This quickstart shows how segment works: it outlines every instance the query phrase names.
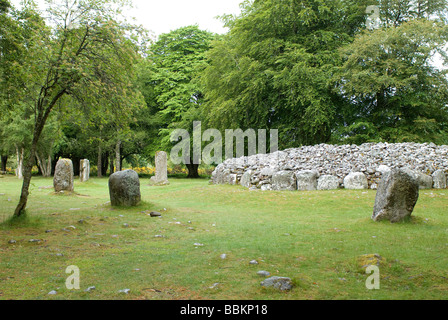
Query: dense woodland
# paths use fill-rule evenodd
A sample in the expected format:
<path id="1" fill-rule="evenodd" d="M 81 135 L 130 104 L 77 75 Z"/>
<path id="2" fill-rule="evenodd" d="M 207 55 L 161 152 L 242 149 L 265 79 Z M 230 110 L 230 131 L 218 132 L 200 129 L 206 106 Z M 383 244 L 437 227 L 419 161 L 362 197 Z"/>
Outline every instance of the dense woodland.
<path id="1" fill-rule="evenodd" d="M 203 129 L 279 129 L 279 149 L 324 143 L 402 142 L 407 141 L 448 144 L 448 84 L 446 73 L 433 62 L 446 60 L 448 4 L 446 0 L 360 0 L 265 0 L 243 1 L 239 16 L 221 16 L 230 31 L 224 35 L 213 34 L 194 26 L 187 26 L 153 39 L 149 31 L 126 22 L 119 11 L 128 1 L 101 1 L 95 0 L 55 1 L 44 14 L 33 1 L 24 1 L 22 7 L 15 9 L 8 0 L 0 0 L 0 137 L 1 171 L 12 165 L 24 180 L 21 200 L 16 211 L 16 216 L 25 210 L 33 165 L 43 176 L 51 176 L 57 159 L 63 157 L 72 159 L 78 174 L 79 159 L 90 159 L 100 177 L 121 169 L 124 165 L 144 166 L 151 162 L 157 150 L 171 150 L 170 133 L 177 128 L 191 130 L 193 121 L 201 121 Z M 376 4 L 379 10 L 375 28 L 371 28 L 372 16 L 365 8 Z M 189 177 L 197 177 L 197 167 L 189 167 Z"/>

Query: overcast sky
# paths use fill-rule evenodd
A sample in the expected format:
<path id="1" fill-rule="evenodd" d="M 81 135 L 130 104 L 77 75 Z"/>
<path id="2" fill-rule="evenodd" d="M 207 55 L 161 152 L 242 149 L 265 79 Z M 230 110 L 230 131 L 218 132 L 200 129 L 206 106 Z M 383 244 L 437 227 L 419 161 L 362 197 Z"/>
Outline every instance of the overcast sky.
<path id="1" fill-rule="evenodd" d="M 163 33 L 166 33 L 181 27 L 197 24 L 202 29 L 221 34 L 227 32 L 220 20 L 215 17 L 227 14 L 236 14 L 240 13 L 239 4 L 244 0 L 132 0 L 134 8 L 126 12 L 126 16 L 137 18 L 136 19 L 137 24 L 141 24 L 147 29 L 153 32 L 157 36 Z M 15 6 L 19 6 L 20 0 L 10 0 Z M 45 0 L 35 0 L 40 5 L 44 4 Z"/>
<path id="2" fill-rule="evenodd" d="M 171 31 L 181 27 L 196 24 L 202 29 L 217 33 L 225 33 L 227 30 L 223 27 L 223 23 L 215 17 L 225 14 L 237 14 L 240 12 L 239 5 L 243 0 L 133 0 L 135 9 L 130 11 L 130 15 L 135 17 L 138 23 L 143 25 L 157 35 Z"/>

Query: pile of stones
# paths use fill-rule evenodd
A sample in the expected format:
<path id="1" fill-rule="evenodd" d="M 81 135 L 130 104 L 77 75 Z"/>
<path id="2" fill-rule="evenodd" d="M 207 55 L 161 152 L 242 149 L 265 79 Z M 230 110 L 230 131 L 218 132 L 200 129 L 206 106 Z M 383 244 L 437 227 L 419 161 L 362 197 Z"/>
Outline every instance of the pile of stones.
<path id="1" fill-rule="evenodd" d="M 383 175 L 395 169 L 399 169 L 411 175 L 418 181 L 420 189 L 428 188 L 447 189 L 448 157 L 448 146 L 438 146 L 434 144 L 400 143 L 393 144 L 385 143 L 369 143 L 361 145 L 333 145 L 323 144 L 285 150 L 269 154 L 260 154 L 248 157 L 227 160 L 216 168 L 212 175 L 211 184 L 220 184 L 241 185 L 249 189 L 274 190 L 329 190 L 341 188 L 352 189 L 377 189 Z"/>

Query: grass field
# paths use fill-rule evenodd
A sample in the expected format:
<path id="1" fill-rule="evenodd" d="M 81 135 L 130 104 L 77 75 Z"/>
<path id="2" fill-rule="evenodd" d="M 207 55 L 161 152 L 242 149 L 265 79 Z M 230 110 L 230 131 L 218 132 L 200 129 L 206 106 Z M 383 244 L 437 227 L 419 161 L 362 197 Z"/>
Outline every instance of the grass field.
<path id="1" fill-rule="evenodd" d="M 26 219 L 10 220 L 18 199 L 21 182 L 14 177 L 0 178 L 0 299 L 142 299 L 165 300 L 180 299 L 237 300 L 281 300 L 410 299 L 448 299 L 448 190 L 422 190 L 413 218 L 408 222 L 397 224 L 387 222 L 375 223 L 370 218 L 375 197 L 375 191 L 266 192 L 249 191 L 241 187 L 208 185 L 208 180 L 173 179 L 168 187 L 149 187 L 149 179 L 141 179 L 142 205 L 133 209 L 112 208 L 109 203 L 107 179 L 93 179 L 83 184 L 76 182 L 74 195 L 54 195 L 51 179 L 33 178 Z M 381 290 L 368 290 L 365 285 L 367 277 L 358 264 L 357 258 L 365 254 L 380 254 L 386 261 L 381 267 Z M 283 292 L 261 287 L 262 278 L 256 273 L 261 270 L 292 279 L 295 285 L 293 291 Z M 80 290 L 68 290 L 65 285 L 67 277 L 66 268 L 72 265 L 80 268 Z M 154 218 L 147 215 L 152 211 L 162 212 L 162 218 Z M 252 260 L 258 260 L 258 265 L 248 264 Z M 130 288 L 129 294 L 118 292 Z M 97 289 L 86 292 L 92 285 Z M 48 295 L 55 290 L 57 295 Z"/>

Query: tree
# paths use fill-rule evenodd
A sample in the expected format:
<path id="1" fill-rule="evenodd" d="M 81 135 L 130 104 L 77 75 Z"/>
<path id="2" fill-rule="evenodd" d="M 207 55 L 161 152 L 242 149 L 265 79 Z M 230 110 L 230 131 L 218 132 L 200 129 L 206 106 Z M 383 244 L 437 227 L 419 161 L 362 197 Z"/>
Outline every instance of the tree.
<path id="1" fill-rule="evenodd" d="M 202 76 L 206 102 L 204 109 L 208 126 L 224 130 L 229 128 L 256 129 L 279 129 L 279 143 L 283 148 L 316 143 L 328 142 L 331 137 L 336 107 L 341 101 L 340 97 L 332 91 L 330 81 L 335 66 L 339 65 L 342 61 L 337 49 L 346 44 L 351 42 L 354 36 L 365 24 L 366 1 L 311 0 L 307 1 L 257 0 L 243 2 L 241 15 L 223 17 L 231 31 L 220 41 L 216 41 L 208 54 L 209 64 Z"/>
<path id="2" fill-rule="evenodd" d="M 446 46 L 448 39 L 447 26 L 442 16 L 437 19 L 437 12 L 447 7 L 446 1 L 437 1 L 438 6 L 428 1 L 388 1 L 386 8 L 381 8 L 383 13 L 382 28 L 372 31 L 366 31 L 358 35 L 352 43 L 340 49 L 346 61 L 335 75 L 337 79 L 335 90 L 339 92 L 346 102 L 337 112 L 338 129 L 335 134 L 335 140 L 356 143 L 375 141 L 399 142 L 404 141 L 447 143 L 448 114 L 447 110 L 448 82 L 445 71 L 438 70 L 431 62 L 437 52 L 446 60 L 446 52 L 442 49 Z"/>
<path id="3" fill-rule="evenodd" d="M 25 33 L 20 26 L 19 18 L 23 13 L 14 9 L 8 1 L 2 0 L 0 3 L 0 111 L 0 137 L 1 171 L 6 171 L 6 167 L 9 155 L 12 153 L 13 146 L 9 143 L 8 134 L 6 128 L 13 119 L 7 110 L 10 106 L 19 101 L 17 98 L 24 78 L 19 64 L 23 61 L 23 54 L 25 42 Z M 22 24 L 23 27 L 28 27 L 27 19 Z"/>
<path id="4" fill-rule="evenodd" d="M 34 29 L 31 40 L 27 48 L 27 62 L 24 67 L 26 73 L 33 76 L 33 80 L 28 83 L 28 91 L 33 98 L 31 108 L 34 115 L 33 137 L 24 169 L 24 178 L 20 200 L 15 211 L 15 217 L 24 214 L 28 198 L 31 175 L 31 170 L 35 160 L 35 155 L 41 135 L 49 118 L 58 102 L 65 96 L 69 95 L 78 101 L 82 107 L 96 107 L 101 98 L 113 95 L 114 100 L 109 106 L 114 108 L 114 112 L 125 113 L 127 108 L 120 109 L 121 103 L 128 99 L 132 90 L 131 82 L 132 72 L 132 66 L 138 55 L 138 48 L 126 33 L 132 27 L 116 20 L 118 16 L 117 6 L 124 5 L 125 1 L 107 1 L 83 0 L 81 1 L 63 1 L 50 3 L 49 14 L 52 25 Z M 128 100 L 124 105 L 130 105 Z M 87 102 L 86 98 L 94 101 Z"/>
<path id="5" fill-rule="evenodd" d="M 198 111 L 204 100 L 203 94 L 197 78 L 202 70 L 206 67 L 206 59 L 205 54 L 210 48 L 214 35 L 209 32 L 201 30 L 196 26 L 187 26 L 160 36 L 159 40 L 151 46 L 151 52 L 148 56 L 149 64 L 147 71 L 148 77 L 143 88 L 149 108 L 149 112 L 153 114 L 153 119 L 157 121 L 159 139 L 152 141 L 151 152 L 155 153 L 159 149 L 167 149 L 173 146 L 170 140 L 171 132 L 175 129 L 186 129 L 192 132 L 193 121 L 198 120 Z M 197 164 L 193 163 L 192 159 L 187 159 L 188 177 L 193 178 L 199 177 Z"/>

